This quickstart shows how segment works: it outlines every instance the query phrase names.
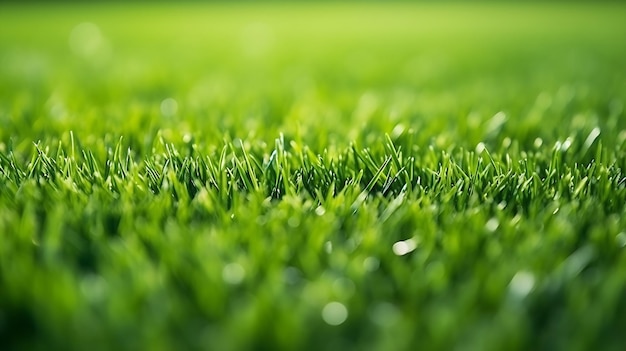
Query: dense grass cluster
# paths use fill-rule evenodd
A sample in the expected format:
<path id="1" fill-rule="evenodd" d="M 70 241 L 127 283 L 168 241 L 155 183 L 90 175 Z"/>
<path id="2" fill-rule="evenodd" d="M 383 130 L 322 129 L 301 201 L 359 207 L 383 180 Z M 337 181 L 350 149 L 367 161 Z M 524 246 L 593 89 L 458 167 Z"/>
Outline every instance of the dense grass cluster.
<path id="1" fill-rule="evenodd" d="M 203 150 L 195 144 L 177 146 L 161 141 L 148 159 L 138 159 L 121 141 L 107 149 L 103 159 L 77 145 L 75 138 L 51 150 L 38 144 L 29 162 L 20 162 L 11 152 L 0 154 L 2 251 L 5 337 L 11 340 L 21 333 L 36 333 L 61 345 L 96 342 L 104 349 L 112 346 L 169 348 L 206 346 L 287 348 L 355 346 L 408 347 L 416 342 L 438 348 L 452 347 L 460 337 L 473 348 L 590 347 L 596 344 L 618 348 L 621 341 L 620 326 L 626 313 L 623 297 L 624 277 L 626 178 L 617 164 L 615 153 L 596 145 L 593 160 L 586 164 L 566 161 L 588 152 L 589 145 L 576 142 L 526 153 L 455 150 L 451 153 L 414 147 L 405 134 L 379 141 L 381 146 L 362 149 L 352 146 L 333 155 L 316 153 L 279 138 L 273 148 L 228 142 L 214 150 Z M 340 327 L 326 327 L 320 314 L 326 303 L 339 300 L 349 313 L 349 319 Z M 165 332 L 175 338 L 167 345 L 155 333 Z M 562 339 L 556 336 L 580 330 L 588 332 Z"/>
<path id="2" fill-rule="evenodd" d="M 251 5 L 108 5 L 92 7 L 8 7 L 0 11 L 0 198 L 0 346 L 4 349 L 147 349 L 450 350 L 623 350 L 626 319 L 626 85 L 625 8 L 621 5 L 475 5 Z M 141 27 L 134 25 L 137 15 L 146 19 Z"/>

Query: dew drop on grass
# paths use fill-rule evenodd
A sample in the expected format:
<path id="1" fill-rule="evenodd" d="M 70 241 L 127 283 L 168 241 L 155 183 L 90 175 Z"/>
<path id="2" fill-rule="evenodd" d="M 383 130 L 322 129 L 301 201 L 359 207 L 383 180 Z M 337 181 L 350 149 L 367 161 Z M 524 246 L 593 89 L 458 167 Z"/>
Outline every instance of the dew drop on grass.
<path id="1" fill-rule="evenodd" d="M 483 142 L 479 142 L 476 146 L 475 150 L 477 154 L 481 154 L 486 148 L 485 144 Z"/>
<path id="2" fill-rule="evenodd" d="M 486 222 L 485 227 L 489 232 L 494 232 L 499 226 L 499 222 L 497 218 L 491 218 Z"/>
<path id="3" fill-rule="evenodd" d="M 527 271 L 518 271 L 511 280 L 509 284 L 509 290 L 513 295 L 517 297 L 522 298 L 526 296 L 531 292 L 534 287 L 535 283 L 535 278 L 533 274 Z"/>
<path id="4" fill-rule="evenodd" d="M 392 249 L 395 255 L 402 256 L 407 254 L 413 251 L 417 248 L 417 242 L 415 239 L 411 238 L 412 239 L 402 240 L 404 241 L 399 241 L 393 244 Z"/>
<path id="5" fill-rule="evenodd" d="M 537 137 L 534 141 L 534 144 L 533 144 L 535 148 L 538 148 L 542 146 L 543 144 L 543 142 L 542 138 Z"/>
<path id="6" fill-rule="evenodd" d="M 316 215 L 320 216 L 324 215 L 326 211 L 324 207 L 322 206 L 318 206 L 315 210 Z"/>
<path id="7" fill-rule="evenodd" d="M 570 138 L 568 137 L 561 145 L 561 146 L 560 150 L 564 152 L 568 150 L 572 144 L 572 138 Z"/>
<path id="8" fill-rule="evenodd" d="M 236 263 L 230 263 L 223 267 L 222 273 L 222 277 L 225 283 L 233 285 L 237 285 L 241 283 L 245 277 L 245 270 L 240 264 Z"/>
<path id="9" fill-rule="evenodd" d="M 183 137 L 183 142 L 186 144 L 188 144 L 192 142 L 193 141 L 193 137 L 192 135 L 187 133 Z"/>
<path id="10" fill-rule="evenodd" d="M 406 128 L 403 124 L 397 124 L 393 129 L 390 136 L 395 139 L 396 138 L 397 138 L 403 134 Z"/>
<path id="11" fill-rule="evenodd" d="M 325 305 L 322 311 L 322 317 L 324 321 L 328 324 L 333 326 L 337 326 L 345 322 L 348 316 L 348 311 L 344 304 L 334 301 Z"/>

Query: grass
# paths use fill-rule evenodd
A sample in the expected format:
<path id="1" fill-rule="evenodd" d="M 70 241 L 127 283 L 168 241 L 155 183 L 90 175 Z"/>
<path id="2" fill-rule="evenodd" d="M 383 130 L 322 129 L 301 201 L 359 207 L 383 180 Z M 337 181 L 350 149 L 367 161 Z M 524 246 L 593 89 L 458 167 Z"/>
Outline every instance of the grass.
<path id="1" fill-rule="evenodd" d="M 0 14 L 0 285 L 0 345 L 8 349 L 369 349 L 549 350 L 623 349 L 622 326 L 626 324 L 626 118 L 625 23 L 626 7 L 620 4 L 379 4 L 358 4 L 14 5 L 3 5 Z"/>

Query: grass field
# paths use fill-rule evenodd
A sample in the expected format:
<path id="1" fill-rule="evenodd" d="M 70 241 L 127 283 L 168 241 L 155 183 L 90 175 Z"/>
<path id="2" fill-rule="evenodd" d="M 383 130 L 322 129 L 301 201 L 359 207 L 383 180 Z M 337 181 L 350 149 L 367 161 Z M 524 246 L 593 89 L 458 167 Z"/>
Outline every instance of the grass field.
<path id="1" fill-rule="evenodd" d="M 626 134 L 626 6 L 619 3 L 510 3 L 473 4 L 343 3 L 188 4 L 0 5 L 0 348 L 4 350 L 282 350 L 623 350 L 626 344 Z"/>

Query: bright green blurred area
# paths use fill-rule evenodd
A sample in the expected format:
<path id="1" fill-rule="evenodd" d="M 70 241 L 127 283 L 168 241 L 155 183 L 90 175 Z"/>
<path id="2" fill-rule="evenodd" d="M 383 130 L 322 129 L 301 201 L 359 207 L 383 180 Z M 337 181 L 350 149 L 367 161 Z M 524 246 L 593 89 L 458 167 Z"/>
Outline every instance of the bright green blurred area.
<path id="1" fill-rule="evenodd" d="M 81 136 L 121 135 L 141 131 L 149 139 L 160 129 L 174 141 L 186 133 L 208 138 L 222 138 L 225 132 L 234 137 L 252 136 L 271 142 L 281 131 L 320 149 L 333 142 L 344 145 L 351 141 L 371 142 L 381 132 L 390 132 L 397 126 L 419 130 L 419 142 L 445 147 L 456 145 L 473 147 L 479 140 L 498 144 L 506 135 L 529 147 L 538 136 L 551 141 L 579 131 L 587 132 L 596 126 L 613 133 L 602 133 L 608 142 L 615 142 L 619 131 L 624 128 L 623 103 L 626 98 L 626 20 L 626 6 L 619 4 L 521 4 L 440 4 L 374 3 L 308 4 L 129 4 L 3 6 L 0 15 L 0 140 L 8 140 L 29 149 L 31 140 L 55 137 L 70 130 Z M 505 112 L 506 122 L 494 130 L 487 122 L 500 111 Z M 162 101 L 174 98 L 174 111 L 160 109 Z M 136 150 L 149 145 L 151 140 L 131 140 Z"/>

